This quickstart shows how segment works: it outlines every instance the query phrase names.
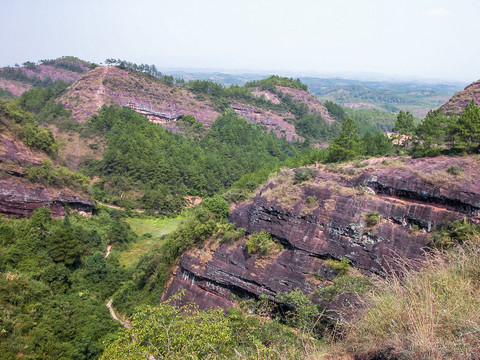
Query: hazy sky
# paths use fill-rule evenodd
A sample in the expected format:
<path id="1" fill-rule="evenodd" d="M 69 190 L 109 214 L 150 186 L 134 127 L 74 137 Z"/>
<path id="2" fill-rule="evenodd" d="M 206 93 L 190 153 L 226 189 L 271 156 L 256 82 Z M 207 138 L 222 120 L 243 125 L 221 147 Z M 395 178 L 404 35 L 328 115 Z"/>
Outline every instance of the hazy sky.
<path id="1" fill-rule="evenodd" d="M 84 0 L 0 0 L 0 32 L 2 36 L 0 48 L 0 66 L 70 55 L 99 63 L 108 58 L 121 58 L 139 63 L 156 64 L 160 70 L 170 68 L 231 69 L 280 73 L 287 71 L 301 75 L 311 72 L 324 73 L 368 72 L 415 77 L 457 80 L 471 82 L 480 79 L 480 0 L 198 0 Z"/>

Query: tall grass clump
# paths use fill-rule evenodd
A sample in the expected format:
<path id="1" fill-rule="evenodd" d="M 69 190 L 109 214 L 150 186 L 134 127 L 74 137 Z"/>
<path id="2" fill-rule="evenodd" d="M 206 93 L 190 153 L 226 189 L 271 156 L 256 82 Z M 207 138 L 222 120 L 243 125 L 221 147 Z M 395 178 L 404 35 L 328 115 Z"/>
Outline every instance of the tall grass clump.
<path id="1" fill-rule="evenodd" d="M 471 243 L 463 247 L 459 246 L 445 253 L 437 252 L 430 256 L 420 271 L 405 268 L 402 275 L 394 275 L 379 281 L 374 288 L 365 298 L 364 310 L 345 326 L 345 339 L 341 342 L 356 359 L 477 359 L 480 353 L 480 246 Z"/>

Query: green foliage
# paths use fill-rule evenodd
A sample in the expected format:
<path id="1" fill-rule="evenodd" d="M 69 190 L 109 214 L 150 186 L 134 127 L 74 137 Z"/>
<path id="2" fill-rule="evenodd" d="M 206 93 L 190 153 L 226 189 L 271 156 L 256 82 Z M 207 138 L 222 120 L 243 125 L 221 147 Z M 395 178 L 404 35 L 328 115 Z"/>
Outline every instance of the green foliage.
<path id="1" fill-rule="evenodd" d="M 227 216 L 229 211 L 229 207 L 228 202 L 218 195 L 203 200 L 202 204 L 207 210 L 220 216 L 221 217 L 225 217 Z"/>
<path id="2" fill-rule="evenodd" d="M 267 255 L 271 251 L 274 244 L 272 237 L 269 233 L 264 232 L 255 233 L 251 234 L 246 242 L 246 247 L 248 254 L 252 254 Z"/>
<path id="3" fill-rule="evenodd" d="M 0 99 L 3 100 L 9 101 L 14 99 L 14 97 L 12 93 L 8 90 L 6 89 L 0 88 Z"/>
<path id="4" fill-rule="evenodd" d="M 460 116 L 450 115 L 446 116 L 442 110 L 434 111 L 430 111 L 425 118 L 414 130 L 413 145 L 409 150 L 412 156 L 416 157 L 429 156 L 437 156 L 443 154 L 459 154 L 478 153 L 480 149 L 480 107 L 472 101 L 466 107 Z M 403 146 L 408 148 L 409 140 L 409 135 L 403 143 Z M 411 134 L 410 130 L 407 131 Z"/>
<path id="5" fill-rule="evenodd" d="M 82 174 L 77 172 L 73 172 L 64 167 L 59 167 L 55 170 L 50 160 L 43 160 L 41 166 L 33 166 L 28 169 L 27 172 L 28 179 L 33 182 L 58 187 L 67 187 L 71 189 L 84 192 L 88 192 L 89 184 L 89 178 Z"/>
<path id="6" fill-rule="evenodd" d="M 414 119 L 413 115 L 409 112 L 400 111 L 398 115 L 394 126 L 392 130 L 399 133 L 403 135 L 410 135 L 413 133 L 414 127 Z"/>
<path id="7" fill-rule="evenodd" d="M 433 239 L 435 246 L 444 249 L 448 249 L 452 247 L 457 244 L 463 244 L 471 242 L 477 239 L 480 234 L 480 226 L 472 223 L 465 218 L 461 220 L 457 220 L 448 224 L 443 225 L 440 229 L 433 234 Z"/>
<path id="8" fill-rule="evenodd" d="M 196 120 L 194 116 L 192 115 L 183 115 L 177 122 L 177 126 L 188 136 L 198 136 L 204 133 L 204 126 L 200 121 Z"/>
<path id="9" fill-rule="evenodd" d="M 0 219 L 0 337 L 1 359 L 15 359 L 20 353 L 26 358 L 51 358 L 96 359 L 102 354 L 104 341 L 110 341 L 120 325 L 110 317 L 104 302 L 126 279 L 126 274 L 112 255 L 106 260 L 103 255 L 108 236 L 114 226 L 118 228 L 120 220 L 113 220 L 108 213 L 101 211 L 98 215 L 87 218 L 72 213 L 64 219 L 52 219 L 50 210 L 46 208 L 37 208 L 30 219 Z"/>
<path id="10" fill-rule="evenodd" d="M 454 140 L 453 151 L 460 153 L 466 152 L 467 153 L 478 152 L 480 148 L 480 106 L 475 104 L 474 100 L 472 100 L 466 107 L 463 113 L 459 116 L 458 121 L 454 124 L 452 124 L 452 131 Z"/>
<path id="11" fill-rule="evenodd" d="M 294 184 L 298 184 L 304 182 L 311 181 L 309 180 L 315 179 L 318 173 L 318 170 L 314 168 L 300 168 L 295 171 L 293 182 Z"/>
<path id="12" fill-rule="evenodd" d="M 2 69 L 0 69 L 0 78 L 8 79 L 9 80 L 13 80 L 25 83 L 30 84 L 36 87 L 42 87 L 44 88 L 53 86 L 54 84 L 53 80 L 48 76 L 42 79 L 34 75 L 27 75 L 20 69 L 16 69 L 9 67 L 5 67 Z M 36 69 L 34 66 L 30 68 Z"/>
<path id="13" fill-rule="evenodd" d="M 380 222 L 380 217 L 377 211 L 376 211 L 364 215 L 365 220 L 368 227 L 373 227 L 378 224 L 379 220 Z"/>
<path id="14" fill-rule="evenodd" d="M 343 257 L 339 260 L 332 259 L 328 259 L 324 261 L 324 265 L 331 269 L 335 274 L 336 275 L 346 275 L 349 269 L 351 268 L 350 263 L 347 258 Z"/>
<path id="15" fill-rule="evenodd" d="M 44 88 L 33 88 L 23 93 L 15 102 L 24 110 L 35 114 L 35 119 L 41 123 L 54 123 L 59 126 L 64 125 L 63 123 L 68 122 L 70 127 L 75 127 L 69 124 L 76 121 L 71 117 L 71 112 L 64 107 L 64 105 L 60 104 L 55 101 L 58 96 L 63 93 L 69 84 L 59 80 L 52 87 Z"/>
<path id="16" fill-rule="evenodd" d="M 327 109 L 330 116 L 336 120 L 341 123 L 347 119 L 348 115 L 345 110 L 345 108 L 331 101 L 327 100 L 323 102 L 324 105 Z"/>
<path id="17" fill-rule="evenodd" d="M 343 161 L 350 160 L 354 158 L 360 154 L 361 145 L 357 127 L 355 123 L 352 119 L 348 118 L 342 124 L 342 128 L 338 137 L 335 138 L 329 148 L 328 162 L 338 162 Z"/>
<path id="18" fill-rule="evenodd" d="M 447 170 L 448 173 L 455 176 L 459 176 L 459 175 L 463 174 L 463 173 L 465 169 L 463 167 L 456 165 L 449 167 Z"/>
<path id="19" fill-rule="evenodd" d="M 184 82 L 183 79 L 176 79 L 172 76 L 164 75 L 157 69 L 155 65 L 142 64 L 141 65 L 125 60 L 109 58 L 105 60 L 105 64 L 109 65 L 113 65 L 118 67 L 121 69 L 126 69 L 138 72 L 141 72 L 156 78 L 160 80 L 167 85 L 171 86 L 175 83 L 182 86 Z"/>
<path id="20" fill-rule="evenodd" d="M 334 279 L 333 283 L 329 285 L 320 287 L 315 291 L 315 295 L 322 301 L 331 302 L 343 295 L 350 295 L 361 296 L 367 292 L 372 287 L 372 281 L 368 278 L 360 276 L 340 275 Z"/>
<path id="21" fill-rule="evenodd" d="M 321 321 L 324 314 L 324 312 L 317 304 L 313 303 L 311 299 L 300 290 L 296 289 L 294 291 L 282 294 L 276 294 L 275 299 L 279 302 L 288 306 L 281 307 L 282 318 L 283 317 L 287 325 L 299 329 L 301 332 L 321 338 L 325 329 L 325 323 Z"/>
<path id="22" fill-rule="evenodd" d="M 308 91 L 308 87 L 304 84 L 298 79 L 295 79 L 277 76 L 278 75 L 273 75 L 266 79 L 255 81 L 249 82 L 244 86 L 249 87 L 259 87 L 263 90 L 276 91 L 275 87 L 278 86 L 288 87 L 301 90 Z"/>
<path id="23" fill-rule="evenodd" d="M 367 156 L 386 156 L 391 152 L 392 148 L 392 142 L 390 138 L 386 134 L 382 133 L 377 133 L 373 136 L 371 132 L 366 132 L 361 138 L 361 145 L 363 148 L 363 154 Z"/>
<path id="24" fill-rule="evenodd" d="M 211 195 L 229 187 L 244 174 L 254 171 L 268 164 L 274 164 L 298 153 L 298 145 L 288 143 L 272 134 L 266 134 L 260 125 L 252 124 L 230 112 L 218 118 L 203 138 L 186 138 L 177 134 L 173 134 L 150 122 L 140 115 L 129 109 L 119 109 L 103 107 L 98 116 L 92 116 L 88 125 L 97 132 L 106 135 L 108 139 L 107 149 L 97 172 L 107 179 L 98 183 L 94 194 L 103 198 L 109 193 L 113 196 L 119 196 L 133 188 L 143 190 L 144 195 L 136 199 L 140 206 L 166 214 L 176 211 L 183 205 L 183 195 Z"/>
<path id="25" fill-rule="evenodd" d="M 164 359 L 183 359 L 187 356 L 197 359 L 203 359 L 228 355 L 233 351 L 234 335 L 231 328 L 229 318 L 225 316 L 221 309 L 201 311 L 194 305 L 188 305 L 182 306 L 174 305 L 174 301 L 178 300 L 178 296 L 171 298 L 169 303 L 162 302 L 158 306 L 152 307 L 146 306 L 138 310 L 133 317 L 131 329 L 122 331 L 118 339 L 109 345 L 103 354 L 102 359 L 143 359 L 146 354 L 154 354 Z"/>
<path id="26" fill-rule="evenodd" d="M 6 103 L 0 100 L 0 126 L 2 122 L 9 127 L 11 126 L 13 130 L 25 144 L 34 148 L 45 151 L 48 154 L 52 156 L 56 154 L 58 149 L 58 145 L 49 129 L 39 127 L 37 121 L 35 121 L 31 113 L 23 111 L 19 106 L 14 103 Z M 11 124 L 12 119 L 14 124 Z"/>
<path id="27" fill-rule="evenodd" d="M 295 122 L 295 128 L 297 133 L 302 136 L 306 137 L 311 138 L 318 141 L 327 141 L 333 139 L 339 132 L 339 127 L 338 123 L 334 123 L 333 125 L 329 125 L 319 114 L 314 113 L 305 115 Z"/>

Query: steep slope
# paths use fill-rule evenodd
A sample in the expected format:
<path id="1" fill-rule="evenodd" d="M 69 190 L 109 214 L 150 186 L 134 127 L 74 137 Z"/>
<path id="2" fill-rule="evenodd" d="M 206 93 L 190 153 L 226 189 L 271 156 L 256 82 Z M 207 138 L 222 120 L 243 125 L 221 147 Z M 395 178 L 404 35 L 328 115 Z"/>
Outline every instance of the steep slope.
<path id="1" fill-rule="evenodd" d="M 458 115 L 462 113 L 465 107 L 469 104 L 471 100 L 474 100 L 477 105 L 480 105 L 480 80 L 469 85 L 463 90 L 459 92 L 454 95 L 446 102 L 441 106 L 447 114 L 456 114 Z"/>
<path id="2" fill-rule="evenodd" d="M 42 60 L 39 65 L 29 62 L 27 62 L 22 66 L 0 68 L 0 88 L 10 91 L 15 96 L 19 96 L 24 92 L 28 90 L 33 86 L 41 86 L 46 84 L 50 81 L 62 80 L 66 82 L 73 82 L 79 80 L 81 75 L 91 68 L 94 64 L 69 56 L 51 60 Z"/>
<path id="3" fill-rule="evenodd" d="M 285 86 L 274 86 L 274 89 L 263 89 L 260 87 L 253 87 L 252 92 L 253 96 L 266 101 L 271 106 L 260 106 L 240 100 L 233 100 L 231 103 L 232 108 L 240 115 L 248 119 L 253 122 L 258 122 L 264 125 L 279 136 L 284 135 L 289 141 L 302 138 L 297 133 L 293 121 L 297 115 L 284 104 L 290 104 L 292 101 L 305 108 L 307 114 L 318 113 L 328 124 L 332 124 L 336 121 L 331 117 L 326 108 L 320 100 L 305 90 L 293 88 Z M 276 107 L 271 105 L 278 105 Z"/>
<path id="4" fill-rule="evenodd" d="M 125 70 L 111 66 L 106 67 L 98 67 L 88 72 L 78 81 L 68 88 L 58 101 L 72 111 L 74 118 L 83 123 L 103 105 L 110 105 L 127 106 L 146 115 L 153 121 L 172 129 L 176 128 L 174 124 L 167 124 L 172 120 L 176 119 L 182 115 L 192 114 L 208 128 L 219 114 L 215 110 L 214 105 L 205 101 L 196 100 L 195 95 L 184 89 L 174 85 L 168 86 L 163 82 L 149 75 L 129 70 Z"/>
<path id="5" fill-rule="evenodd" d="M 280 137 L 284 136 L 290 141 L 301 138 L 296 131 L 294 123 L 302 114 L 318 113 L 329 125 L 334 122 L 327 110 L 319 100 L 305 90 L 292 88 L 285 86 L 275 86 L 267 90 L 252 86 L 240 88 L 226 89 L 211 83 L 181 87 L 144 73 L 112 66 L 96 68 L 83 75 L 81 79 L 68 88 L 69 89 L 57 100 L 71 110 L 76 120 L 84 122 L 103 105 L 114 105 L 128 107 L 145 116 L 151 121 L 175 132 L 180 131 L 176 121 L 184 115 L 192 114 L 207 130 L 219 115 L 222 109 L 229 106 L 237 113 L 251 122 L 260 123 Z"/>
<path id="6" fill-rule="evenodd" d="M 35 177 L 29 176 L 33 174 L 32 170 L 47 170 L 46 166 L 51 160 L 45 152 L 28 145 L 21 135 L 26 133 L 24 129 L 28 127 L 29 135 L 36 132 L 35 126 L 30 123 L 23 128 L 14 122 L 8 108 L 0 101 L 0 213 L 19 216 L 31 215 L 36 208 L 43 206 L 51 208 L 53 217 L 64 216 L 66 207 L 87 214 L 93 211 L 93 203 L 88 194 L 80 188 L 76 189 L 64 184 L 65 177 L 74 175 L 66 170 L 62 172 L 63 180 L 51 185 L 40 181 L 35 182 Z M 54 182 L 54 168 L 44 174 Z M 36 134 L 38 138 L 45 136 L 47 130 L 41 130 Z M 53 167 L 57 167 L 54 161 Z M 33 140 L 28 137 L 29 142 Z"/>
<path id="7" fill-rule="evenodd" d="M 188 252 L 181 258 L 174 277 L 163 296 L 167 298 L 181 289 L 187 289 L 186 299 L 197 303 L 204 308 L 219 306 L 227 308 L 236 303 L 235 295 L 248 298 L 266 294 L 273 300 L 276 294 L 300 289 L 310 295 L 316 290 L 330 290 L 338 277 L 330 261 L 345 258 L 357 272 L 356 278 L 368 277 L 374 274 L 383 274 L 394 269 L 404 260 L 421 262 L 431 243 L 430 232 L 445 223 L 466 217 L 475 222 L 480 222 L 480 186 L 477 181 L 480 174 L 480 166 L 475 158 L 451 158 L 441 157 L 433 159 L 370 159 L 366 167 L 360 169 L 350 164 L 341 169 L 321 169 L 313 180 L 295 185 L 295 176 L 306 169 L 283 171 L 258 190 L 253 199 L 236 205 L 230 212 L 230 219 L 238 226 L 246 229 L 247 233 L 268 232 L 282 245 L 283 249 L 264 256 L 247 253 L 245 240 L 235 244 L 223 244 Z M 459 176 L 450 175 L 448 169 L 455 165 L 465 171 Z M 341 304 L 322 301 L 325 307 L 336 308 Z"/>

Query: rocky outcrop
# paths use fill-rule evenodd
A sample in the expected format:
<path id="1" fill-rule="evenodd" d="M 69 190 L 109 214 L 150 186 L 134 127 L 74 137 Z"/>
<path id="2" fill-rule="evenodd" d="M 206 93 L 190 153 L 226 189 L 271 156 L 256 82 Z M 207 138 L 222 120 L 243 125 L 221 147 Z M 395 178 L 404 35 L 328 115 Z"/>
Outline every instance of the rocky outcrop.
<path id="1" fill-rule="evenodd" d="M 447 114 L 454 114 L 458 115 L 462 113 L 467 105 L 473 100 L 475 101 L 475 104 L 480 105 L 480 80 L 469 85 L 463 90 L 459 92 L 454 95 L 446 102 L 441 106 Z"/>
<path id="2" fill-rule="evenodd" d="M 128 106 L 141 113 L 140 109 L 147 109 L 150 114 L 167 114 L 168 117 L 177 119 L 183 115 L 191 114 L 208 128 L 220 114 L 215 110 L 215 105 L 205 100 L 200 100 L 190 91 L 175 85 L 170 86 L 151 76 L 111 66 L 103 66 L 89 71 L 73 84 L 59 97 L 58 101 L 72 111 L 73 117 L 80 122 L 85 122 L 104 105 Z M 162 122 L 161 125 L 172 130 L 170 122 Z M 130 107 L 129 104 L 136 104 Z"/>
<path id="3" fill-rule="evenodd" d="M 94 205 L 91 200 L 67 193 L 60 190 L 49 189 L 45 187 L 36 185 L 29 185 L 13 181 L 2 181 L 0 183 L 0 213 L 19 216 L 30 216 L 37 207 L 47 207 L 51 209 L 53 217 L 60 217 L 65 215 L 66 207 L 74 211 L 78 211 L 82 214 L 91 214 Z"/>
<path id="4" fill-rule="evenodd" d="M 28 168 L 34 166 L 40 166 L 43 160 L 48 159 L 47 155 L 40 151 L 31 148 L 26 145 L 9 132 L 7 128 L 3 128 L 4 133 L 0 134 L 0 213 L 22 217 L 31 215 L 36 208 L 44 206 L 52 209 L 52 216 L 56 217 L 65 216 L 65 207 L 83 214 L 91 214 L 93 209 L 93 203 L 87 195 L 83 194 L 78 194 L 73 191 L 66 189 L 58 189 L 50 186 L 48 187 L 38 184 L 32 184 L 27 178 Z"/>
<path id="5" fill-rule="evenodd" d="M 294 185 L 294 172 L 299 170 L 284 171 L 263 186 L 250 201 L 237 204 L 230 214 L 230 220 L 250 233 L 265 231 L 271 234 L 284 248 L 266 257 L 247 254 L 244 240 L 236 244 L 225 244 L 188 252 L 181 259 L 175 274 L 164 295 L 168 297 L 181 289 L 187 289 L 185 300 L 197 302 L 201 307 L 220 306 L 226 308 L 234 304 L 236 295 L 243 297 L 258 297 L 261 293 L 270 296 L 299 288 L 309 295 L 317 288 L 328 286 L 336 276 L 327 260 L 345 257 L 362 276 L 383 275 L 398 268 L 398 264 L 407 261 L 412 266 L 420 264 L 429 250 L 431 242 L 430 232 L 443 224 L 466 217 L 475 222 L 479 222 L 480 186 L 477 181 L 480 175 L 480 164 L 473 158 L 441 158 L 430 159 L 373 159 L 358 166 L 351 165 L 335 168 L 321 169 L 312 181 Z M 460 175 L 452 175 L 450 170 L 453 165 L 462 170 Z M 334 307 L 339 304 L 325 304 Z"/>

